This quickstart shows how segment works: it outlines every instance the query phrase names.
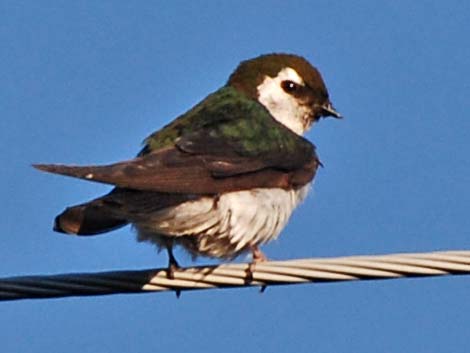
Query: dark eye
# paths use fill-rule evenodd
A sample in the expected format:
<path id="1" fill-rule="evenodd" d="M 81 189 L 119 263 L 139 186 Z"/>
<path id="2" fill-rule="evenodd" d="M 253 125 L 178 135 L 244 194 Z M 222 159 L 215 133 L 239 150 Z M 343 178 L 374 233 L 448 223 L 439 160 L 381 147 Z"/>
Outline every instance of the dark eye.
<path id="1" fill-rule="evenodd" d="M 281 83 L 281 86 L 284 91 L 288 93 L 293 93 L 299 90 L 300 89 L 300 85 L 292 81 L 286 80 Z"/>

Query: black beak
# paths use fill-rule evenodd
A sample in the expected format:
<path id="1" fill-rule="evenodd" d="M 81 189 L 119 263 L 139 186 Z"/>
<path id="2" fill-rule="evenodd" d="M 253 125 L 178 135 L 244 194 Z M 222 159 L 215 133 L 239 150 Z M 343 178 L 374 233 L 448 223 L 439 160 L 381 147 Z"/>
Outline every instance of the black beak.
<path id="1" fill-rule="evenodd" d="M 322 116 L 326 117 L 331 116 L 335 118 L 339 119 L 343 118 L 343 116 L 335 110 L 331 103 L 329 102 L 328 102 L 321 106 L 322 112 Z"/>

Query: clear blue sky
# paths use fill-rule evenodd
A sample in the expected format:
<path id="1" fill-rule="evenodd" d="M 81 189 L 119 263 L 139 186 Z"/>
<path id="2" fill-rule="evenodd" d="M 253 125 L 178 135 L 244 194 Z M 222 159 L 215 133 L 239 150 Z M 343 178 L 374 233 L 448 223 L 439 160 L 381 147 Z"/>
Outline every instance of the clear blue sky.
<path id="1" fill-rule="evenodd" d="M 33 162 L 104 163 L 130 158 L 138 152 L 142 139 L 224 84 L 237 62 L 264 53 L 282 51 L 304 55 L 321 70 L 336 108 L 347 118 L 343 121 L 323 120 L 308 136 L 316 145 L 325 167 L 318 174 L 313 193 L 296 213 L 280 238 L 263 249 L 270 258 L 277 259 L 458 249 L 470 249 L 470 116 L 470 4 L 463 1 L 393 1 L 317 1 L 182 1 L 140 2 L 118 1 L 1 1 L 0 6 L 0 95 L 1 193 L 0 276 L 149 268 L 167 265 L 165 254 L 157 254 L 150 245 L 136 243 L 131 229 L 126 228 L 101 237 L 75 238 L 54 233 L 51 228 L 53 217 L 66 206 L 89 199 L 108 190 L 106 186 L 39 173 L 29 166 Z M 17 352 L 350 352 L 468 352 L 470 341 L 470 277 L 271 287 L 262 295 L 255 289 L 190 292 L 177 301 L 173 293 L 78 298 L 0 303 L 0 338 L 2 353 Z M 178 251 L 181 263 L 191 265 L 190 258 Z"/>

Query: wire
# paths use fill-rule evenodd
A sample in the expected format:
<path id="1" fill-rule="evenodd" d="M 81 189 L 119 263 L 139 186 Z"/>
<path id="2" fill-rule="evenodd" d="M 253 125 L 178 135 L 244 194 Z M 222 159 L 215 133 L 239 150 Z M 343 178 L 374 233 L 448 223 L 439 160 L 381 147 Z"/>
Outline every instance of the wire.
<path id="1" fill-rule="evenodd" d="M 23 299 L 104 295 L 124 293 L 143 293 L 163 291 L 175 291 L 178 295 L 182 291 L 188 290 L 258 286 L 263 289 L 267 286 L 293 284 L 380 279 L 390 279 L 408 277 L 420 277 L 470 274 L 470 251 L 442 251 L 440 252 L 398 254 L 367 256 L 357 256 L 330 258 L 302 259 L 283 261 L 267 261 L 254 264 L 236 263 L 185 268 L 174 271 L 173 278 L 168 278 L 167 269 L 156 269 L 132 271 L 119 271 L 109 272 L 12 277 L 0 279 L 0 301 Z"/>

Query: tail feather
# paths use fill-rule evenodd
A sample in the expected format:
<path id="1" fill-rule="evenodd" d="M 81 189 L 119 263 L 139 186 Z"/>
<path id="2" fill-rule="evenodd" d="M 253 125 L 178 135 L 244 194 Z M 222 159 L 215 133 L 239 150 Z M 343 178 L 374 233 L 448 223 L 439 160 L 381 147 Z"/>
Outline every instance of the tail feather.
<path id="1" fill-rule="evenodd" d="M 59 215 L 55 218 L 54 230 L 58 232 L 81 235 L 95 235 L 111 231 L 124 226 L 130 223 L 143 222 L 156 212 L 167 207 L 171 207 L 190 200 L 194 200 L 198 196 L 185 194 L 174 194 L 134 190 L 119 188 L 115 188 L 109 193 L 91 201 L 67 208 Z"/>
<path id="2" fill-rule="evenodd" d="M 103 206 L 102 199 L 97 199 L 90 202 L 66 208 L 62 213 L 55 218 L 54 226 L 54 230 L 58 232 L 71 234 L 84 235 L 95 235 L 111 231 L 124 226 L 128 223 L 125 219 L 118 218 L 110 212 L 108 208 Z"/>

